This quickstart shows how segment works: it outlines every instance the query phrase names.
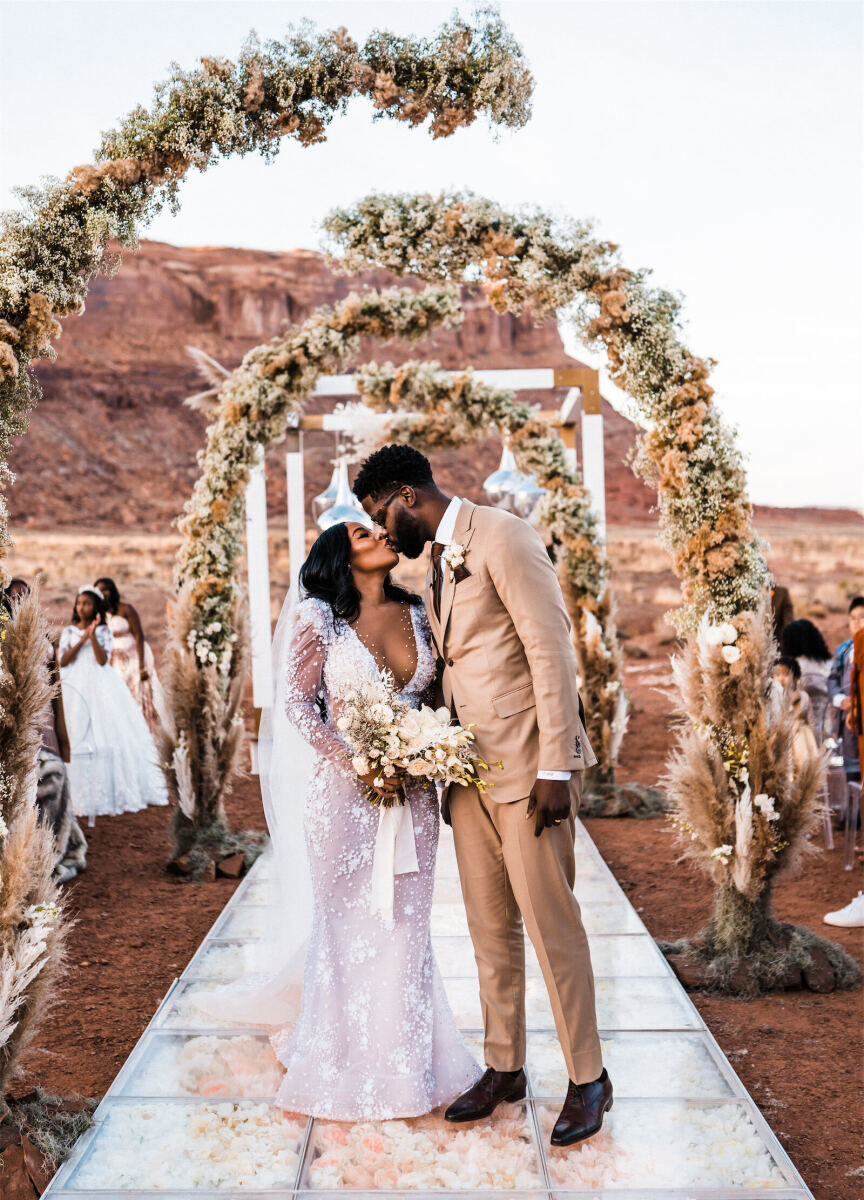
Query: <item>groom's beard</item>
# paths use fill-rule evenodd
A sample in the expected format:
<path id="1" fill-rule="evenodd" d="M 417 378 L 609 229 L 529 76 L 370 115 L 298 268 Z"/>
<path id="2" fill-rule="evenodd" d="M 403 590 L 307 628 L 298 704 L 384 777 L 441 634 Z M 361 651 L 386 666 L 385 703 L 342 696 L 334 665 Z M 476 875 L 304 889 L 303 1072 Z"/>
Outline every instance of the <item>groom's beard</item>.
<path id="1" fill-rule="evenodd" d="M 428 539 L 418 524 L 408 513 L 399 511 L 395 516 L 393 535 L 391 539 L 397 551 L 410 559 L 416 559 L 421 555 Z"/>

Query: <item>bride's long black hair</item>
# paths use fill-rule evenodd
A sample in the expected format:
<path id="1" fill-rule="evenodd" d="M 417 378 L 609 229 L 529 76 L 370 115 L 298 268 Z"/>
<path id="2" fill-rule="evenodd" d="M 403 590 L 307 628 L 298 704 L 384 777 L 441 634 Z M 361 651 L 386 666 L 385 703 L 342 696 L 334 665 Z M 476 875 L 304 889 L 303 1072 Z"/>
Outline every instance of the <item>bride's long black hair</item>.
<path id="1" fill-rule="evenodd" d="M 313 545 L 300 571 L 300 585 L 305 593 L 326 602 L 336 617 L 351 623 L 359 617 L 361 597 L 353 582 L 351 570 L 351 541 L 346 525 L 340 522 L 321 533 Z M 394 583 L 389 574 L 384 583 L 384 593 L 389 599 L 413 605 L 422 604 L 421 598 Z"/>

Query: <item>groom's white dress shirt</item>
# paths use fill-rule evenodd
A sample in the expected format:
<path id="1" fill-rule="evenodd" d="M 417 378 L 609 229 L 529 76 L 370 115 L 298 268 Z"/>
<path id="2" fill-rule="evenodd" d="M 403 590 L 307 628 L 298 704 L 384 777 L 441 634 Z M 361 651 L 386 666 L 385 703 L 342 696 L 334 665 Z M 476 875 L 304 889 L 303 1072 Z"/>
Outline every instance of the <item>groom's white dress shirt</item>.
<path id="1" fill-rule="evenodd" d="M 435 542 L 445 547 L 450 545 L 453 541 L 455 528 L 458 516 L 463 500 L 458 497 L 453 497 L 443 515 L 435 536 Z M 572 773 L 568 771 L 553 771 L 537 770 L 537 778 L 566 781 L 570 779 Z"/>

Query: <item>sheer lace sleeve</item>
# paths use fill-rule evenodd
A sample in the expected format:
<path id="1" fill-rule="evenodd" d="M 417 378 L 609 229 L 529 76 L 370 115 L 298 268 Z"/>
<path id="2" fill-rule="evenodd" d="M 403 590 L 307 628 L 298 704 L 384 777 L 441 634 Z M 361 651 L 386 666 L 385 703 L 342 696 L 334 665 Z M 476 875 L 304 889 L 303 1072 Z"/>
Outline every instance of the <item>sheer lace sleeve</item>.
<path id="1" fill-rule="evenodd" d="M 294 627 L 288 647 L 286 670 L 285 709 L 289 720 L 301 735 L 322 757 L 343 768 L 347 768 L 347 748 L 342 740 L 325 722 L 316 701 L 322 689 L 323 669 L 332 633 L 332 621 L 317 601 L 305 600 L 298 606 Z"/>

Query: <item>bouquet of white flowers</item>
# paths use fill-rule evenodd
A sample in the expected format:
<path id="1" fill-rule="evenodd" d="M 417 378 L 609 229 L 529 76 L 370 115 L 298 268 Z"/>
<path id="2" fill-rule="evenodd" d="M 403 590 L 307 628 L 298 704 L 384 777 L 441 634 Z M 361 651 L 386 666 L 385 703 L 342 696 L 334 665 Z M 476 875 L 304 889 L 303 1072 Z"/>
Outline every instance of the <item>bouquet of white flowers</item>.
<path id="1" fill-rule="evenodd" d="M 343 701 L 336 724 L 352 753 L 352 763 L 359 776 L 374 770 L 381 776 L 391 778 L 399 773 L 436 783 L 475 786 L 481 793 L 493 785 L 478 774 L 491 768 L 474 753 L 472 729 L 453 722 L 448 708 L 433 709 L 425 705 L 416 710 L 399 697 L 392 675 L 385 671 L 379 680 L 364 682 Z M 364 793 L 373 804 L 387 806 L 405 803 L 403 791 L 383 795 L 375 787 L 364 784 Z"/>

